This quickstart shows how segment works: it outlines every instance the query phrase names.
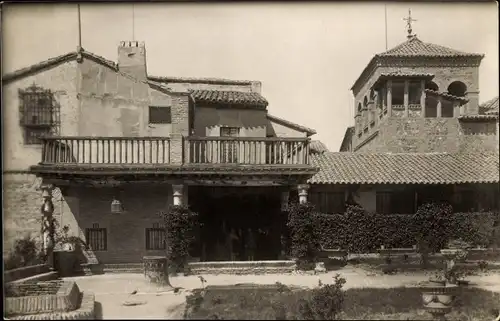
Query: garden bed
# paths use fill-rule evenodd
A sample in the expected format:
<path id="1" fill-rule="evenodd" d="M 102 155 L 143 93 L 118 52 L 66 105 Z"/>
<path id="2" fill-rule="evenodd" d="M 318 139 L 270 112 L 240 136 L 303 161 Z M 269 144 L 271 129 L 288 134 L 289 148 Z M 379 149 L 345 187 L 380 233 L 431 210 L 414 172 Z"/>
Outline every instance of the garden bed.
<path id="1" fill-rule="evenodd" d="M 233 287 L 210 287 L 203 290 L 197 290 L 187 300 L 185 319 L 266 319 L 270 320 L 281 319 L 301 319 L 301 301 L 311 296 L 312 289 L 288 288 L 281 285 L 274 285 L 260 286 L 255 284 L 251 286 L 247 285 L 241 288 Z M 383 289 L 367 288 L 349 289 L 345 291 L 345 298 L 342 311 L 339 317 L 344 320 L 358 319 L 369 320 L 433 320 L 423 309 L 421 292 L 420 288 L 400 287 L 398 288 Z M 500 294 L 473 288 L 462 288 L 461 293 L 455 304 L 453 312 L 448 315 L 449 320 L 492 320 L 491 309 L 497 308 L 500 301 Z"/>

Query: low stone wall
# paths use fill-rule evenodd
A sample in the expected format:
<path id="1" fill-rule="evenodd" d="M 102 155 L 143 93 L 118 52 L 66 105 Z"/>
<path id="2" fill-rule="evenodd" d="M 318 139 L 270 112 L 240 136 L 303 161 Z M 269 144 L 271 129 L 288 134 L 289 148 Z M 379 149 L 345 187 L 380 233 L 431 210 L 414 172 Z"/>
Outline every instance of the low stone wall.
<path id="1" fill-rule="evenodd" d="M 46 264 L 40 264 L 38 265 L 28 266 L 15 269 L 6 271 L 4 273 L 4 282 L 7 283 L 26 278 L 34 276 L 40 274 L 42 274 L 50 272 L 49 266 Z"/>
<path id="2" fill-rule="evenodd" d="M 56 280 L 52 281 L 29 283 L 11 283 L 6 286 L 5 305 L 4 309 L 6 315 L 21 315 L 45 313 L 60 312 L 66 312 L 75 310 L 78 306 L 80 302 L 80 292 L 78 287 L 75 282 L 71 281 Z"/>
<path id="3" fill-rule="evenodd" d="M 80 307 L 74 311 L 66 312 L 54 312 L 37 314 L 25 315 L 21 315 L 13 317 L 10 317 L 10 319 L 15 320 L 91 320 L 95 319 L 95 297 L 93 293 L 87 292 L 82 292 L 81 295 Z"/>

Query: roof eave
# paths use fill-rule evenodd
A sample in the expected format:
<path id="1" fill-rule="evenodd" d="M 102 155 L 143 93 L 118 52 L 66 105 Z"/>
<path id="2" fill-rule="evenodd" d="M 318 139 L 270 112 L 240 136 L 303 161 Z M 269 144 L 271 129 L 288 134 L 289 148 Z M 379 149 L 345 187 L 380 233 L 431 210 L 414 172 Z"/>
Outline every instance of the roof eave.
<path id="1" fill-rule="evenodd" d="M 313 135 L 317 134 L 317 131 L 311 128 L 300 125 L 284 119 L 268 114 L 267 113 L 267 118 L 270 120 L 280 124 L 302 132 L 305 132 L 307 135 L 309 137 Z"/>

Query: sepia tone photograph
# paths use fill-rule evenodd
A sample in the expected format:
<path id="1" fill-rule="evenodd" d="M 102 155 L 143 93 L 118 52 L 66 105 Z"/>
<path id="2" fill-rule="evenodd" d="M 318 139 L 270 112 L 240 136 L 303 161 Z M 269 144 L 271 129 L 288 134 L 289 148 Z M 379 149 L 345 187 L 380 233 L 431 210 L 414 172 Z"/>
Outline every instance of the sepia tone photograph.
<path id="1" fill-rule="evenodd" d="M 1 3 L 1 16 L 4 320 L 131 319 L 348 320 L 425 320 L 500 321 L 499 49 L 498 3 L 494 2 L 303 2 L 83 3 Z"/>

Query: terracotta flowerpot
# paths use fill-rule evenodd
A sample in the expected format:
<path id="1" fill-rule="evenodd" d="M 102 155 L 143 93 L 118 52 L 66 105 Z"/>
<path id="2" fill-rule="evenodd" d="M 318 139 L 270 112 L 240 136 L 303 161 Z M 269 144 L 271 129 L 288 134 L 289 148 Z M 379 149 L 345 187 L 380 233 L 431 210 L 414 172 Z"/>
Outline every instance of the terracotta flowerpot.
<path id="1" fill-rule="evenodd" d="M 443 286 L 437 286 L 430 283 L 426 285 L 421 287 L 424 309 L 432 315 L 435 320 L 446 320 L 445 315 L 451 312 L 452 308 L 453 302 L 457 294 L 458 286 L 456 285 L 447 284 Z"/>

